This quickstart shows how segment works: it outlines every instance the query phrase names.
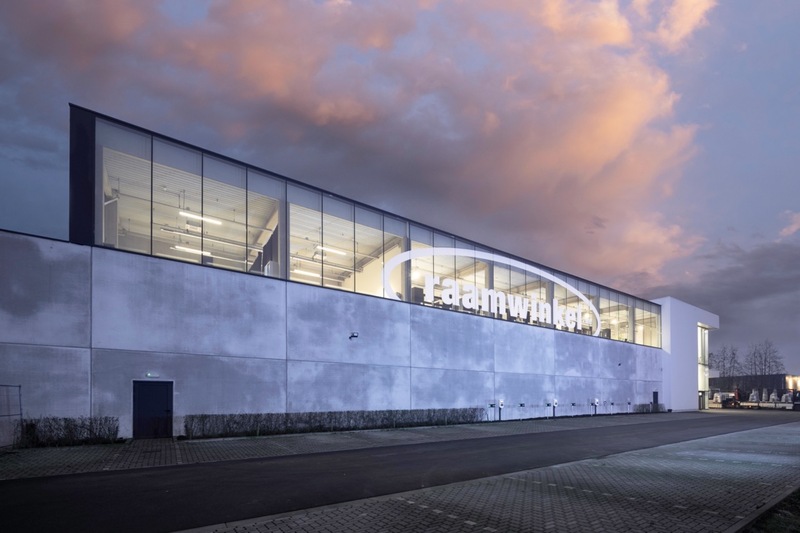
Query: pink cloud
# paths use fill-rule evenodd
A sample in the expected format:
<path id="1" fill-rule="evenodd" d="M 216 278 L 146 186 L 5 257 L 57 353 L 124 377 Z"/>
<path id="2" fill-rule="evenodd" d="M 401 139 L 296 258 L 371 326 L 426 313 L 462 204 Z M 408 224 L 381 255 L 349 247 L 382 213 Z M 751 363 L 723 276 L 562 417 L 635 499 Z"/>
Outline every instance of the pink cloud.
<path id="1" fill-rule="evenodd" d="M 236 1 L 211 3 L 207 16 L 190 24 L 176 24 L 159 10 L 158 2 L 86 2 L 18 3 L 0 9 L 19 23 L 7 26 L 22 53 L 49 67 L 26 75 L 39 77 L 43 99 L 52 73 L 80 103 L 216 149 L 252 162 L 493 246 L 603 282 L 619 281 L 619 272 L 637 272 L 659 281 L 664 264 L 692 253 L 700 240 L 658 210 L 694 152 L 695 125 L 676 123 L 672 112 L 678 97 L 650 49 L 653 38 L 673 51 L 703 24 L 714 2 L 674 3 L 663 13 L 642 2 L 623 12 L 616 2 L 509 1 L 505 2 L 352 2 Z M 53 36 L 67 45 L 53 49 Z"/>
<path id="2" fill-rule="evenodd" d="M 790 211 L 786 211 L 782 214 L 784 218 L 788 219 L 788 224 L 780 230 L 779 235 L 784 238 L 793 235 L 799 231 L 800 231 L 800 213 Z"/>
<path id="3" fill-rule="evenodd" d="M 708 24 L 707 15 L 716 5 L 716 0 L 673 0 L 672 4 L 665 8 L 657 28 L 653 35 L 653 40 L 671 52 L 676 52 L 684 46 L 687 39 L 700 28 Z"/>
<path id="4" fill-rule="evenodd" d="M 537 21 L 563 39 L 570 39 L 587 40 L 596 45 L 630 45 L 632 37 L 631 30 L 627 19 L 620 13 L 618 1 L 610 0 L 602 0 L 598 2 L 565 2 L 561 0 L 543 0 L 545 1 L 531 3 L 529 10 L 532 19 Z"/>

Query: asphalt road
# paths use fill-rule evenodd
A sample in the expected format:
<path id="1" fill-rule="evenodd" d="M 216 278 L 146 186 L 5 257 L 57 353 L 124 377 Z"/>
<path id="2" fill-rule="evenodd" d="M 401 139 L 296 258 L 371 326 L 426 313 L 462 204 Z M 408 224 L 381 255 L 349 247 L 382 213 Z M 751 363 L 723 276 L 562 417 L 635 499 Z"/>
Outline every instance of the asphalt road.
<path id="1" fill-rule="evenodd" d="M 0 481 L 0 519 L 2 531 L 172 531 L 257 517 L 536 468 L 778 424 L 798 420 L 797 413 L 752 412 L 718 416 L 710 414 L 701 418 L 511 436 L 374 448 L 349 451 L 75 475 Z"/>

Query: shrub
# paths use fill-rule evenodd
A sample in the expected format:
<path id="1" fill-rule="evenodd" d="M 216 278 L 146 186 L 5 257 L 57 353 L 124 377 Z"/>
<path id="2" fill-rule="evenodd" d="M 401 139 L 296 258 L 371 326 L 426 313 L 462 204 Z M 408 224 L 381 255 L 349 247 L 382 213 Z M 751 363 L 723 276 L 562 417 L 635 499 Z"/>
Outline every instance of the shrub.
<path id="1" fill-rule="evenodd" d="M 21 448 L 57 446 L 69 446 L 83 444 L 97 444 L 112 443 L 118 440 L 119 434 L 119 421 L 117 417 L 83 417 L 73 418 L 51 417 L 41 417 L 34 419 L 23 419 L 15 432 L 14 447 Z"/>
<path id="2" fill-rule="evenodd" d="M 479 422 L 485 418 L 485 410 L 481 408 L 455 408 L 443 409 L 306 412 L 293 413 L 213 414 L 185 415 L 184 426 L 186 438 L 192 439 L 199 438 L 228 437 L 335 431 L 460 424 Z"/>
<path id="3" fill-rule="evenodd" d="M 666 413 L 667 411 L 665 405 L 662 403 L 660 403 L 655 406 L 651 403 L 644 403 L 640 404 L 634 404 L 634 413 Z"/>

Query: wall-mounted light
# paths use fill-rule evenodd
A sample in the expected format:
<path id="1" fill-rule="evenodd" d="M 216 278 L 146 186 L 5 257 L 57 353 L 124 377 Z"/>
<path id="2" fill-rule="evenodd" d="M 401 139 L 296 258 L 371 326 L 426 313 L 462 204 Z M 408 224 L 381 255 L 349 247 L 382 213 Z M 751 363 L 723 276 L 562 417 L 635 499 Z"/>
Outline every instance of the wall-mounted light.
<path id="1" fill-rule="evenodd" d="M 150 378 L 158 378 L 160 377 L 158 373 L 152 372 L 146 372 L 145 375 L 145 377 Z"/>
<path id="2" fill-rule="evenodd" d="M 359 334 L 359 333 L 355 331 L 350 333 L 349 340 L 352 340 L 358 338 Z"/>

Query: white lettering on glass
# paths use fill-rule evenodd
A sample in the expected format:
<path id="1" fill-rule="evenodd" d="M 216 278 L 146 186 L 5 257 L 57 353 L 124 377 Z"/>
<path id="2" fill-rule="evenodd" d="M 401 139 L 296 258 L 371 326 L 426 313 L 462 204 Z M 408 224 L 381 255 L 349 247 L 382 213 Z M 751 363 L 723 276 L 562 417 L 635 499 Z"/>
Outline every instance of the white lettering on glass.
<path id="1" fill-rule="evenodd" d="M 460 282 L 456 279 L 426 274 L 423 291 L 423 301 L 433 305 L 439 298 L 442 304 L 485 313 L 498 317 L 507 316 L 526 322 L 536 322 L 569 329 L 582 328 L 587 324 L 592 325 L 593 335 L 599 335 L 600 315 L 594 304 L 582 293 L 568 283 L 548 272 L 522 262 L 481 251 L 453 248 L 426 248 L 404 252 L 389 259 L 384 266 L 383 276 L 385 298 L 399 300 L 398 291 L 391 286 L 391 272 L 401 264 L 416 259 L 430 257 L 468 257 L 510 266 L 522 271 L 530 272 L 566 289 L 567 293 L 575 297 L 567 297 L 575 303 L 565 304 L 557 298 L 547 301 L 487 288 L 480 289 L 473 284 Z"/>

